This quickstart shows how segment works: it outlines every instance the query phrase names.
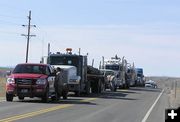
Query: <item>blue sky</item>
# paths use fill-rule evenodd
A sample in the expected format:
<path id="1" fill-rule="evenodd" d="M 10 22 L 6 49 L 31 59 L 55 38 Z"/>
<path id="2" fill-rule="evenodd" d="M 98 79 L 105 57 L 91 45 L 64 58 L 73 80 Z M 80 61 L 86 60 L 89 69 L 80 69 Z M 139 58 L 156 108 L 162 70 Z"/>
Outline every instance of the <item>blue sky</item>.
<path id="1" fill-rule="evenodd" d="M 42 55 L 46 55 L 47 51 L 47 43 L 50 42 L 52 52 L 57 52 L 59 51 L 64 52 L 65 48 L 72 47 L 76 53 L 80 47 L 83 54 L 89 53 L 89 64 L 94 57 L 95 61 L 95 66 L 98 66 L 102 56 L 109 58 L 117 54 L 121 57 L 125 56 L 129 63 L 135 62 L 136 67 L 143 67 L 146 75 L 175 76 L 179 77 L 180 62 L 179 64 L 180 56 L 179 54 L 180 50 L 180 15 L 179 17 L 180 9 L 180 0 L 98 0 L 28 0 L 0 0 L 0 52 L 1 57 L 0 62 L 0 66 L 12 66 L 25 61 L 26 41 L 25 37 L 20 36 L 22 33 L 26 34 L 28 29 L 21 26 L 23 24 L 27 24 L 27 19 L 28 11 L 32 10 L 32 24 L 36 24 L 37 28 L 32 28 L 31 30 L 32 34 L 36 34 L 37 36 L 31 38 L 30 43 L 29 62 L 39 62 Z"/>

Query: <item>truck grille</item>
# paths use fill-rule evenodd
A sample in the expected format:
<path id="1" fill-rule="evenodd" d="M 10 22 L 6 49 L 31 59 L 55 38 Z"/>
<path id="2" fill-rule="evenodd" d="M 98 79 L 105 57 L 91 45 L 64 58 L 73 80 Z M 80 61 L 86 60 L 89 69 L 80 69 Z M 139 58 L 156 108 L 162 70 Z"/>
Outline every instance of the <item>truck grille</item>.
<path id="1" fill-rule="evenodd" d="M 18 84 L 27 85 L 31 85 L 35 84 L 36 80 L 34 79 L 15 79 L 16 83 Z"/>

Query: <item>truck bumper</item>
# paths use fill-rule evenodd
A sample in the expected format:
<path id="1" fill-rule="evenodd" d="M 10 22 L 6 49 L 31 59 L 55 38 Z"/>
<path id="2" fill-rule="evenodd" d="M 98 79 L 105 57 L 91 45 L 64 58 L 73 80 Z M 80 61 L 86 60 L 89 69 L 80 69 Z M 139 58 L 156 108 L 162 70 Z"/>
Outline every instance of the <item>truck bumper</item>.
<path id="1" fill-rule="evenodd" d="M 19 86 L 15 85 L 9 85 L 11 86 L 6 86 L 6 93 L 11 94 L 13 94 L 15 96 L 30 97 L 41 97 L 45 94 L 46 90 L 46 86 L 44 85 L 17 85 Z"/>
<path id="2" fill-rule="evenodd" d="M 68 88 L 69 92 L 73 92 L 81 90 L 80 89 L 80 85 L 78 84 L 68 84 Z"/>

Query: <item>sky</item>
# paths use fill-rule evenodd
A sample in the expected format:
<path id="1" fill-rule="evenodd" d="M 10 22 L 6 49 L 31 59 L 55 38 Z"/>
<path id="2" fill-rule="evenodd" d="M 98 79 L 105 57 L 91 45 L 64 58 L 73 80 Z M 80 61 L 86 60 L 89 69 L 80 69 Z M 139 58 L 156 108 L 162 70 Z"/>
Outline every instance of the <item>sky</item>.
<path id="1" fill-rule="evenodd" d="M 23 34 L 27 34 L 27 27 L 21 26 L 28 23 L 27 15 L 31 9 L 32 15 L 31 24 L 37 26 L 31 28 L 31 34 L 35 34 L 37 37 L 31 37 L 29 51 L 29 62 L 39 62 L 42 56 L 47 56 L 47 46 L 49 42 L 51 45 L 51 52 L 65 52 L 65 49 L 69 47 L 73 49 L 73 53 L 78 53 L 78 49 L 81 48 L 81 53 L 85 55 L 88 53 L 88 61 L 90 65 L 93 58 L 95 61 L 94 67 L 98 67 L 103 55 L 106 60 L 117 54 L 120 58 L 124 56 L 131 65 L 134 61 L 136 67 L 143 67 L 145 76 L 171 76 L 180 77 L 180 19 L 179 13 L 180 13 L 180 0 L 101 0 L 26 0 L 0 0 L 0 66 L 14 66 L 19 63 L 25 62 L 26 47 L 27 41 L 26 37 L 20 35 Z"/>

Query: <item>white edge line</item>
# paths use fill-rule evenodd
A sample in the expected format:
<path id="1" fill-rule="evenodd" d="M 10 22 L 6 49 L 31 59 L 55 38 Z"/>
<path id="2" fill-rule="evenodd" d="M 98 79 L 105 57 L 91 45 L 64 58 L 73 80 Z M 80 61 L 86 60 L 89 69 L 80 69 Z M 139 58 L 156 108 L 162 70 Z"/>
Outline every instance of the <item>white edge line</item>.
<path id="1" fill-rule="evenodd" d="M 146 122 L 146 121 L 148 118 L 151 112 L 155 106 L 162 94 L 163 94 L 164 90 L 164 88 L 157 98 L 153 104 L 144 117 L 141 122 Z"/>

